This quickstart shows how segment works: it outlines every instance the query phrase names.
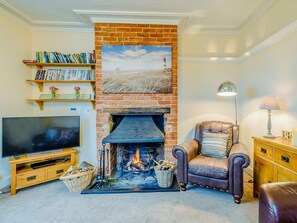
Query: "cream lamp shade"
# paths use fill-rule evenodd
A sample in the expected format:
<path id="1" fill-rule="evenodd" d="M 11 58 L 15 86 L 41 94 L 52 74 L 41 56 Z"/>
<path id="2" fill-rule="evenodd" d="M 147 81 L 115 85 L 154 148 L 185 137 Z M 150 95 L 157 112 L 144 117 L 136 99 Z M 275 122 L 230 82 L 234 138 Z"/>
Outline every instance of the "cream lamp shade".
<path id="1" fill-rule="evenodd" d="M 260 109 L 273 110 L 280 110 L 280 108 L 274 96 L 267 96 L 269 97 L 265 97 L 262 102 L 260 106 Z"/>

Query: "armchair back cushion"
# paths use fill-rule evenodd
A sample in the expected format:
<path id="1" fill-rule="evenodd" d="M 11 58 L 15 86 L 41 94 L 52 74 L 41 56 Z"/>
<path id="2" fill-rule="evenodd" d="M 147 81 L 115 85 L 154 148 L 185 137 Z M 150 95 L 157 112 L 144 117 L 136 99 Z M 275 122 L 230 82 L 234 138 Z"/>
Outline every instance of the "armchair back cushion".
<path id="1" fill-rule="evenodd" d="M 238 137 L 238 128 L 237 126 L 232 124 L 233 123 L 218 121 L 206 121 L 201 123 L 201 124 L 196 126 L 196 130 L 195 137 L 197 141 L 198 139 L 199 144 L 199 148 L 203 147 L 203 139 L 204 133 L 217 133 L 224 134 L 228 135 L 226 155 L 228 156 L 229 153 L 233 144 L 237 143 Z M 201 153 L 201 149 L 200 149 L 199 153 Z"/>
<path id="2" fill-rule="evenodd" d="M 218 158 L 227 158 L 227 142 L 228 144 L 229 135 L 224 133 L 214 133 L 206 132 L 207 131 L 203 132 L 202 141 L 201 155 Z"/>

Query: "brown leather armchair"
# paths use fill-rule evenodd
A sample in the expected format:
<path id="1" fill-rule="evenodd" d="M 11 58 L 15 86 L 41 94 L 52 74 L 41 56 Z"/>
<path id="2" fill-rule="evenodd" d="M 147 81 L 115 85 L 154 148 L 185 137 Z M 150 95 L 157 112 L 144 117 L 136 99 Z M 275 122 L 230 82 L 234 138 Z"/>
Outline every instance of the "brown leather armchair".
<path id="1" fill-rule="evenodd" d="M 247 168 L 250 163 L 250 159 L 247 153 L 246 147 L 241 143 L 239 143 L 239 126 L 231 123 L 218 121 L 205 121 L 207 122 L 197 123 L 195 130 L 195 135 L 194 140 L 175 146 L 172 151 L 173 156 L 177 159 L 177 179 L 182 190 L 185 191 L 188 183 L 228 192 L 234 196 L 234 202 L 239 204 L 243 195 L 243 168 Z M 208 156 L 209 154 L 202 155 L 201 150 L 203 150 L 202 146 L 204 146 L 203 140 L 205 135 L 210 133 L 217 133 L 222 135 L 226 135 L 227 144 L 226 145 L 226 153 L 223 158 L 219 158 Z"/>

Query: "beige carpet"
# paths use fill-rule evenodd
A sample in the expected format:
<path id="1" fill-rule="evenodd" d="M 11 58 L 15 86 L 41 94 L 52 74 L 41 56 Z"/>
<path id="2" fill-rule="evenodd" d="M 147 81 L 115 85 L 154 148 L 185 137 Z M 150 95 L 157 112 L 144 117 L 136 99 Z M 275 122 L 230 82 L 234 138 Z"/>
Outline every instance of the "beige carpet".
<path id="1" fill-rule="evenodd" d="M 178 222 L 189 223 L 194 222 L 209 223 L 232 222 L 249 223 L 258 221 L 258 200 L 253 198 L 252 193 L 252 184 L 246 182 L 250 179 L 245 179 L 245 194 L 240 205 L 234 203 L 233 198 L 230 194 L 197 187 L 191 187 L 185 192 L 136 193 L 83 195 L 68 192 L 66 186 L 60 181 L 56 181 L 24 189 L 18 191 L 16 195 L 11 197 L 7 194 L 0 195 L 0 223 L 20 223 L 24 222 L 33 223 L 83 223 L 96 222 L 103 223 L 107 222 L 116 223 L 121 223 L 125 222 L 134 223 L 155 223 Z"/>

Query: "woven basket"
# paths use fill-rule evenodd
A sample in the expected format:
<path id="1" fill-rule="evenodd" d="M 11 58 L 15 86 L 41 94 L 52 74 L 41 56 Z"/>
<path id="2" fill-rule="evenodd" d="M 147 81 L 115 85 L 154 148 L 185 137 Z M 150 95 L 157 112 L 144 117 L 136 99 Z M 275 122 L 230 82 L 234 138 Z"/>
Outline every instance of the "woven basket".
<path id="1" fill-rule="evenodd" d="M 174 171 L 174 167 L 168 170 L 159 170 L 158 171 L 157 166 L 155 166 L 155 172 L 157 179 L 158 185 L 163 188 L 167 188 L 171 186 L 173 182 Z"/>
<path id="2" fill-rule="evenodd" d="M 92 164 L 91 164 L 93 167 L 93 169 L 88 171 L 76 174 L 71 175 L 67 175 L 67 172 L 66 172 L 58 179 L 62 180 L 69 190 L 71 192 L 80 192 L 88 186 L 91 182 L 94 171 L 95 173 L 96 167 L 96 166 Z"/>

